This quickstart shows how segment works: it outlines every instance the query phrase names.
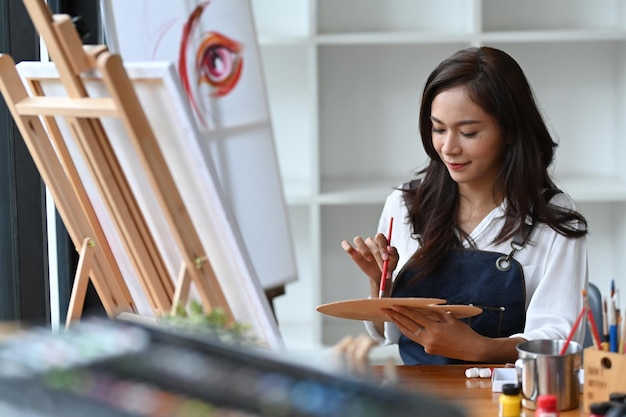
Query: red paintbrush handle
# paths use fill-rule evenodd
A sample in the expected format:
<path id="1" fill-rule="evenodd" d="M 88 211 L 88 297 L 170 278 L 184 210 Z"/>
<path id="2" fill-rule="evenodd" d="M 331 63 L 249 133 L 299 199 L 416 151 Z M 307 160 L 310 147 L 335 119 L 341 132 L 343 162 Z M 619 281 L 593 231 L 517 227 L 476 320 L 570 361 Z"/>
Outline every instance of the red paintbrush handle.
<path id="1" fill-rule="evenodd" d="M 388 266 L 388 259 L 383 262 L 383 265 L 379 290 L 379 298 L 382 298 L 384 296 L 385 286 L 387 278 Z M 393 217 L 391 217 L 390 220 L 388 233 L 387 237 L 388 241 L 388 246 L 390 245 L 393 227 Z"/>
<path id="2" fill-rule="evenodd" d="M 577 328 L 581 322 L 582 318 L 587 310 L 586 307 L 583 306 L 565 342 L 560 352 L 560 355 L 564 355 L 567 350 L 569 344 L 575 333 Z"/>

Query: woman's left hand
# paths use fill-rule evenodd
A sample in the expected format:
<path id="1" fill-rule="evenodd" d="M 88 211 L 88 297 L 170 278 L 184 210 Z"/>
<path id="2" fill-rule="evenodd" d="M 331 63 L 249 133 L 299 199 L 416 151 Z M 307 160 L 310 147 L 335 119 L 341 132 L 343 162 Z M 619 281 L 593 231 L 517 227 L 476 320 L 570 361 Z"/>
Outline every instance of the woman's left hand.
<path id="1" fill-rule="evenodd" d="M 388 309 L 383 309 L 386 315 L 406 337 L 423 346 L 426 353 L 434 355 L 439 355 L 451 358 L 465 360 L 474 360 L 481 355 L 480 350 L 485 337 L 477 333 L 466 324 L 449 313 L 430 312 L 428 316 L 416 310 L 402 306 L 393 306 Z"/>

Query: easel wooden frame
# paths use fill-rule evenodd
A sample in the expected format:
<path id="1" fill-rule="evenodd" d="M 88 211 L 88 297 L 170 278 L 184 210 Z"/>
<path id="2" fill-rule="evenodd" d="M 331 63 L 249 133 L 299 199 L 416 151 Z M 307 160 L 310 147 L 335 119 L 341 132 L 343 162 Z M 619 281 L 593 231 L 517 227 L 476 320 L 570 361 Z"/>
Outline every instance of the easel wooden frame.
<path id="1" fill-rule="evenodd" d="M 135 309 L 127 287 L 112 256 L 93 209 L 65 147 L 54 117 L 61 116 L 70 127 L 109 210 L 113 215 L 124 244 L 141 279 L 141 284 L 155 313 L 160 314 L 171 310 L 177 301 L 185 301 L 191 281 L 195 284 L 205 310 L 221 307 L 232 321 L 232 313 L 165 161 L 119 56 L 111 54 L 103 47 L 84 48 L 68 15 L 52 15 L 45 4 L 39 0 L 24 0 L 25 5 L 53 60 L 68 94 L 67 98 L 39 96 L 33 84 L 34 96 L 29 96 L 15 68 L 15 63 L 6 55 L 0 55 L 0 87 L 10 110 L 44 180 L 51 192 L 80 256 L 66 324 L 81 317 L 87 283 L 90 277 L 109 316 Z M 142 165 L 165 215 L 183 257 L 177 283 L 174 289 L 154 240 L 100 121 L 100 117 L 118 117 L 124 124 L 129 137 L 142 159 Z M 101 73 L 110 93 L 111 98 L 89 98 L 80 73 L 96 68 Z M 41 123 L 40 116 L 44 118 L 46 127 Z"/>

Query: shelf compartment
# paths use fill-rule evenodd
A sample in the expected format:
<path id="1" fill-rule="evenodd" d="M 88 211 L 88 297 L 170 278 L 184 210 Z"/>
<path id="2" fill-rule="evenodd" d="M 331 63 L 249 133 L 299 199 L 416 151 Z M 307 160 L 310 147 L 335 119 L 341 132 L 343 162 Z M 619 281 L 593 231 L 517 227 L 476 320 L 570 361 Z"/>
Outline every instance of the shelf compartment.
<path id="1" fill-rule="evenodd" d="M 465 0 L 439 0 L 435 2 L 428 0 L 387 0 L 383 2 L 375 0 L 319 0 L 317 8 L 317 34 L 324 34 L 362 32 L 412 32 L 416 31 L 427 32 L 460 32 L 471 33 L 473 26 L 473 2 Z"/>
<path id="2" fill-rule="evenodd" d="M 262 59 L 267 87 L 270 112 L 280 170 L 284 184 L 294 185 L 291 189 L 295 194 L 287 194 L 300 198 L 315 191 L 311 187 L 307 190 L 300 185 L 305 184 L 313 184 L 312 180 L 314 163 L 313 152 L 317 148 L 315 134 L 316 130 L 315 101 L 310 97 L 314 96 L 315 64 L 314 60 L 307 49 L 292 45 L 286 46 L 261 47 Z"/>
<path id="3" fill-rule="evenodd" d="M 553 169 L 557 177 L 573 175 L 599 177 L 620 177 L 619 173 L 623 171 L 622 152 L 609 152 L 623 148 L 621 142 L 624 135 L 623 126 L 623 108 L 626 73 L 623 63 L 625 42 L 581 42 L 563 43 L 547 42 L 538 44 L 496 43 L 492 45 L 507 52 L 517 60 L 523 69 L 535 93 L 540 108 L 558 146 Z"/>
<path id="4" fill-rule="evenodd" d="M 303 38 L 312 35 L 312 25 L 310 17 L 310 6 L 309 1 L 275 0 L 252 0 L 251 2 L 257 33 L 265 37 L 274 38 Z"/>
<path id="5" fill-rule="evenodd" d="M 623 16 L 626 10 L 623 1 L 615 0 L 599 0 L 591 2 L 584 0 L 527 0 L 523 1 L 511 0 L 483 0 L 483 32 L 498 31 L 507 31 L 559 29 L 563 30 L 576 29 L 626 29 L 626 22 Z"/>
<path id="6" fill-rule="evenodd" d="M 325 46 L 319 47 L 319 77 L 320 165 L 321 178 L 323 182 L 346 178 L 360 177 L 370 179 L 405 178 L 426 160 L 418 130 L 418 117 L 421 95 L 426 77 L 440 61 L 454 52 L 468 45 L 425 45 Z"/>

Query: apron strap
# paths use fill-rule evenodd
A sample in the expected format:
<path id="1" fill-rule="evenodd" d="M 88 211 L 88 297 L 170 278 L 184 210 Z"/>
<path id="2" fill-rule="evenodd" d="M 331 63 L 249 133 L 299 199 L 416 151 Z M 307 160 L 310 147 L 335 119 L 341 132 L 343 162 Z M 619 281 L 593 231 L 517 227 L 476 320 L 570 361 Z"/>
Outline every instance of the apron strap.
<path id="1" fill-rule="evenodd" d="M 526 220 L 522 226 L 517 232 L 511 242 L 511 252 L 507 255 L 500 256 L 496 262 L 497 269 L 501 271 L 506 271 L 512 266 L 510 261 L 516 253 L 522 249 L 527 241 L 534 227 L 535 223 L 531 216 L 527 216 Z M 544 190 L 542 194 L 546 204 L 551 200 L 554 195 L 561 192 L 560 190 L 552 188 Z"/>

